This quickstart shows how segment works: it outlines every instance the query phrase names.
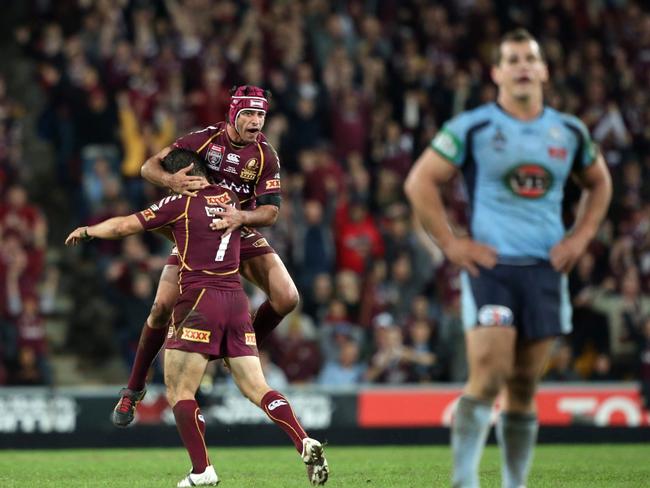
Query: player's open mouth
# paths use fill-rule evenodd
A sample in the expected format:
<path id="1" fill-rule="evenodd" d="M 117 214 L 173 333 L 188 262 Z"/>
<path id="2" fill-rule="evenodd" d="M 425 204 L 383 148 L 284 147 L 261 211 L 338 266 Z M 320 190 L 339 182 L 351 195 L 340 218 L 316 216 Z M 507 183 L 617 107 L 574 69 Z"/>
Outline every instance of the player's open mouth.
<path id="1" fill-rule="evenodd" d="M 252 129 L 247 129 L 246 132 L 250 133 L 248 134 L 253 134 L 253 135 L 258 133 L 259 131 L 259 129 L 255 128 L 250 128 Z"/>
<path id="2" fill-rule="evenodd" d="M 516 80 L 515 80 L 517 84 L 526 84 L 531 82 L 533 80 L 528 76 L 524 76 L 517 77 Z"/>

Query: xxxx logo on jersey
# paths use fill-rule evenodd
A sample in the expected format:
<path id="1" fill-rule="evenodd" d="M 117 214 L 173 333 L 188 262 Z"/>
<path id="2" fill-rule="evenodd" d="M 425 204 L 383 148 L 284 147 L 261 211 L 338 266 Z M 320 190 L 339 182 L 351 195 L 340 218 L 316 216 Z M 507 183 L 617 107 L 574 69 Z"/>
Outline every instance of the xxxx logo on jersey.
<path id="1" fill-rule="evenodd" d="M 504 177 L 504 182 L 508 189 L 517 196 L 529 199 L 535 199 L 543 197 L 548 191 L 552 185 L 553 181 L 553 175 L 543 166 L 533 163 L 523 163 L 509 170 Z"/>
<path id="2" fill-rule="evenodd" d="M 245 333 L 245 344 L 249 346 L 256 346 L 256 338 L 255 333 Z"/>
<path id="3" fill-rule="evenodd" d="M 227 192 L 222 193 L 222 194 L 214 196 L 205 196 L 206 202 L 209 205 L 225 205 L 231 202 L 232 200 L 230 196 Z"/>
<path id="4" fill-rule="evenodd" d="M 210 339 L 211 332 L 197 329 L 187 328 L 183 328 L 183 333 L 182 331 L 181 339 L 194 342 L 209 343 Z"/>
<path id="5" fill-rule="evenodd" d="M 150 220 L 155 219 L 156 215 L 154 211 L 150 208 L 147 208 L 141 212 L 141 214 L 145 220 L 145 221 L 149 221 Z"/>

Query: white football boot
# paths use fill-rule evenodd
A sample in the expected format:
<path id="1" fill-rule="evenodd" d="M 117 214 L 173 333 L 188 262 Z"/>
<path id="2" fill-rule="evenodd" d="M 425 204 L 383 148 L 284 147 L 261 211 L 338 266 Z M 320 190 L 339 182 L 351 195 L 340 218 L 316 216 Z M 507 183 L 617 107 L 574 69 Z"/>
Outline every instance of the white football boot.
<path id="1" fill-rule="evenodd" d="M 215 486 L 219 483 L 219 479 L 217 474 L 213 466 L 210 465 L 206 467 L 205 472 L 197 474 L 190 472 L 185 478 L 178 482 L 177 488 L 185 488 L 197 486 Z"/>
<path id="2" fill-rule="evenodd" d="M 317 440 L 308 437 L 303 439 L 303 448 L 301 456 L 302 460 L 307 466 L 307 473 L 310 483 L 314 486 L 324 486 L 328 479 L 329 471 L 328 463 L 324 455 L 323 445 Z"/>

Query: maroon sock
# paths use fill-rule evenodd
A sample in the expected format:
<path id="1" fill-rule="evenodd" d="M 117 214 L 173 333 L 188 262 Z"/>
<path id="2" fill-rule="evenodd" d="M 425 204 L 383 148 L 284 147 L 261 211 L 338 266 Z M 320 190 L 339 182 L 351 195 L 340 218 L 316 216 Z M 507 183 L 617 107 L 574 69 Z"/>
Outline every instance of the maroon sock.
<path id="1" fill-rule="evenodd" d="M 166 327 L 156 329 L 151 327 L 145 322 L 140 338 L 134 362 L 128 382 L 127 387 L 132 390 L 142 390 L 145 386 L 147 374 L 156 356 L 165 342 L 168 328 Z"/>
<path id="2" fill-rule="evenodd" d="M 256 336 L 257 347 L 261 346 L 263 342 L 281 321 L 284 317 L 283 315 L 279 315 L 272 307 L 268 300 L 267 300 L 259 307 L 254 317 L 252 326 L 253 326 Z"/>
<path id="3" fill-rule="evenodd" d="M 187 450 L 192 463 L 194 473 L 202 473 L 210 463 L 204 437 L 205 427 L 205 422 L 196 401 L 192 400 L 181 400 L 173 407 L 173 411 L 180 436 Z"/>
<path id="4" fill-rule="evenodd" d="M 298 453 L 302 453 L 302 441 L 307 435 L 298 421 L 287 399 L 281 394 L 275 390 L 271 390 L 265 394 L 261 401 L 261 407 L 270 419 L 277 425 L 284 430 L 291 439 L 297 449 Z"/>

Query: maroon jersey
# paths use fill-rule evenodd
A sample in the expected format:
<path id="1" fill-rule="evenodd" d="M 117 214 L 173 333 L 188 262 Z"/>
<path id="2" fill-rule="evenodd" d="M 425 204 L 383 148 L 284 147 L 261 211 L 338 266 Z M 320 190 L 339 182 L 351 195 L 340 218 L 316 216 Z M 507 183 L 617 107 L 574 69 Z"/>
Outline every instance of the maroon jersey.
<path id="1" fill-rule="evenodd" d="M 241 233 L 239 229 L 224 237 L 222 231 L 215 231 L 210 228 L 210 224 L 223 210 L 220 205 L 230 205 L 240 208 L 236 193 L 220 186 L 212 185 L 197 192 L 195 197 L 179 195 L 168 196 L 144 210 L 135 214 L 146 230 L 154 230 L 166 226 L 170 228 L 179 253 L 179 281 L 181 294 L 187 289 L 196 287 L 226 289 L 241 288 L 238 272 L 240 260 L 240 243 Z"/>
<path id="2" fill-rule="evenodd" d="M 174 147 L 186 149 L 197 152 L 205 159 L 210 175 L 216 183 L 235 192 L 240 201 L 242 208 L 248 210 L 255 209 L 255 199 L 260 195 L 280 194 L 281 188 L 278 157 L 276 152 L 261 132 L 258 136 L 258 142 L 241 147 L 233 145 L 226 132 L 226 122 L 221 122 L 213 126 L 185 135 L 174 142 Z"/>

